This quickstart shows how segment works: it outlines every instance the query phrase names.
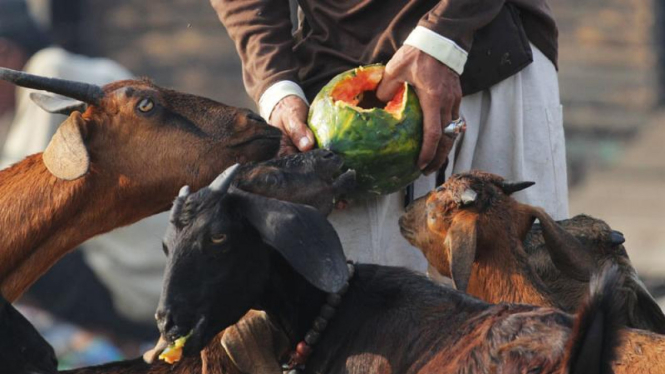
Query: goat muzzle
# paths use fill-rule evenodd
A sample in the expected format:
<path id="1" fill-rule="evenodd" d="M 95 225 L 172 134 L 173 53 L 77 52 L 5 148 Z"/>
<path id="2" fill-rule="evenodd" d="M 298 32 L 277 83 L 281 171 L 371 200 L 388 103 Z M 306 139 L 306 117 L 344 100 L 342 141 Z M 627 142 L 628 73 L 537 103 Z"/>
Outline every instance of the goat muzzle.
<path id="1" fill-rule="evenodd" d="M 5 68 L 0 68 L 0 79 L 13 83 L 19 86 L 29 88 L 47 91 L 65 96 L 94 105 L 98 105 L 103 97 L 104 93 L 101 87 L 95 85 L 79 82 L 60 79 L 43 77 L 30 74 Z"/>

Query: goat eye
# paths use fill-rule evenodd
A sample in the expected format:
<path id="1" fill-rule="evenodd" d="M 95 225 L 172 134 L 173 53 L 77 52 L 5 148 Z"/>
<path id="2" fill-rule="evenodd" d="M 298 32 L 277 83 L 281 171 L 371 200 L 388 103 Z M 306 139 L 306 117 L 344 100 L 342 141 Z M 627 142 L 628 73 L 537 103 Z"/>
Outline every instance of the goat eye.
<path id="1" fill-rule="evenodd" d="M 217 234 L 219 235 L 214 235 L 210 238 L 212 243 L 215 244 L 221 244 L 225 242 L 227 237 L 226 234 Z"/>
<path id="2" fill-rule="evenodd" d="M 154 108 L 154 104 L 152 100 L 148 98 L 145 98 L 141 100 L 137 106 L 137 107 L 141 112 L 145 113 L 149 112 Z"/>
<path id="3" fill-rule="evenodd" d="M 166 244 L 167 243 L 162 242 L 162 249 L 165 255 L 168 256 L 169 250 L 168 252 L 168 248 Z"/>

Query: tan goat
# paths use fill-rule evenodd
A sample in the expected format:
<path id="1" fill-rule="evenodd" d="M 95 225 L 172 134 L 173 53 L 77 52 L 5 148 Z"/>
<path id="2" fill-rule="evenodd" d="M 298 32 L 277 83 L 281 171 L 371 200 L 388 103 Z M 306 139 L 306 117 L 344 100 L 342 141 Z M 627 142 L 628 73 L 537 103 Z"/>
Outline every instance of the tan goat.
<path id="1" fill-rule="evenodd" d="M 533 183 L 508 183 L 498 176 L 481 172 L 473 172 L 454 176 L 436 190 L 414 203 L 400 221 L 403 234 L 411 243 L 421 249 L 430 263 L 443 275 L 451 277 L 458 288 L 491 303 L 507 302 L 559 307 L 566 306 L 551 283 L 545 282 L 537 270 L 542 256 L 530 257 L 523 244 L 536 217 L 541 221 L 542 231 L 551 262 L 563 278 L 582 283 L 586 287 L 592 273 L 604 262 L 615 262 L 624 276 L 624 286 L 618 289 L 623 310 L 633 322 L 640 323 L 633 312 L 638 311 L 649 318 L 643 322 L 655 330 L 662 327 L 659 323 L 659 314 L 649 308 L 643 310 L 641 305 L 652 300 L 647 292 L 639 283 L 627 257 L 616 260 L 594 247 L 582 245 L 576 237 L 567 232 L 540 209 L 516 202 L 508 195 Z M 665 373 L 665 364 L 661 358 L 665 351 L 665 336 L 627 328 L 622 333 L 623 344 L 620 357 L 615 366 L 616 373 Z M 625 254 L 625 250 L 617 249 L 608 252 Z M 577 298 L 577 306 L 583 300 Z"/>
<path id="2" fill-rule="evenodd" d="M 10 301 L 16 298 L 63 255 L 87 239 L 168 209 L 180 186 L 190 184 L 194 190 L 209 183 L 223 169 L 237 162 L 265 160 L 274 156 L 279 144 L 281 133 L 250 111 L 227 106 L 211 100 L 158 87 L 146 80 L 131 80 L 112 83 L 103 87 L 40 77 L 0 68 L 0 78 L 27 87 L 58 93 L 87 103 L 87 109 L 80 113 L 86 104 L 76 103 L 61 110 L 72 114 L 61 125 L 43 154 L 33 155 L 7 169 L 0 171 L 0 227 L 4 228 L 0 241 L 0 291 Z"/>

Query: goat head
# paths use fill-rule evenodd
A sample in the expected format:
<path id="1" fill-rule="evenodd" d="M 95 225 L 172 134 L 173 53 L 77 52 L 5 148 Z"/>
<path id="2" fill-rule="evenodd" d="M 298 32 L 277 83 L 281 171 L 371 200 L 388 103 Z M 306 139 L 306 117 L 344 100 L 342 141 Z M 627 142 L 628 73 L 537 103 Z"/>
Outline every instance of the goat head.
<path id="1" fill-rule="evenodd" d="M 77 100 L 70 102 L 45 99 L 42 94 L 33 96 L 41 105 L 51 111 L 70 113 L 70 117 L 58 129 L 43 155 L 43 159 L 50 172 L 59 179 L 70 180 L 81 178 L 94 174 L 104 179 L 104 183 L 120 184 L 125 191 L 130 189 L 149 201 L 157 195 L 162 199 L 162 209 L 166 209 L 170 200 L 180 186 L 188 184 L 197 189 L 206 185 L 223 169 L 237 162 L 259 161 L 271 158 L 276 154 L 282 133 L 268 124 L 259 116 L 248 110 L 231 107 L 208 99 L 158 87 L 147 80 L 129 80 L 114 82 L 102 87 L 83 83 L 40 77 L 0 67 L 0 78 L 24 87 L 49 91 Z M 76 110 L 85 110 L 82 114 Z"/>
<path id="2" fill-rule="evenodd" d="M 336 201 L 351 193 L 355 187 L 355 171 L 349 170 L 340 175 L 340 170 L 343 163 L 341 157 L 328 150 L 318 149 L 309 152 L 296 154 L 259 163 L 243 165 L 233 185 L 244 191 L 285 201 L 312 206 L 325 215 L 330 214 Z"/>
<path id="3" fill-rule="evenodd" d="M 285 261 L 296 273 L 313 286 L 326 292 L 336 292 L 343 286 L 349 276 L 340 241 L 331 225 L 322 214 L 312 207 L 269 198 L 246 192 L 230 185 L 239 168 L 231 168 L 224 173 L 208 187 L 190 195 L 185 188 L 173 204 L 171 219 L 164 241 L 164 248 L 168 258 L 162 295 L 156 317 L 162 335 L 170 342 L 191 333 L 184 351 L 185 355 L 198 353 L 218 332 L 236 322 L 251 308 L 256 307 L 270 277 L 275 261 Z"/>

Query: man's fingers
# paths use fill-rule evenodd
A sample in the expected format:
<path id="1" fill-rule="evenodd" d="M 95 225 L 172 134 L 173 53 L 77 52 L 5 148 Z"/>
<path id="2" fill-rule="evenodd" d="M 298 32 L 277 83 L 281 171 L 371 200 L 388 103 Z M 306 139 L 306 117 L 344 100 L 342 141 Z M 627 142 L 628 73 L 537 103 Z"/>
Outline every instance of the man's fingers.
<path id="1" fill-rule="evenodd" d="M 452 108 L 452 113 L 451 120 L 453 121 L 458 119 L 461 117 L 460 114 L 461 96 L 456 96 Z"/>
<path id="2" fill-rule="evenodd" d="M 429 163 L 425 169 L 423 169 L 423 174 L 428 175 L 439 170 L 442 166 L 447 158 L 452 147 L 453 139 L 443 135 L 440 139 L 436 152 L 434 159 Z"/>
<path id="3" fill-rule="evenodd" d="M 379 100 L 385 102 L 391 101 L 398 90 L 403 84 L 404 82 L 399 80 L 396 76 L 389 72 L 387 67 L 383 76 L 377 88 L 376 95 Z"/>
<path id="4" fill-rule="evenodd" d="M 287 121 L 285 128 L 285 130 L 292 142 L 301 152 L 305 152 L 313 149 L 315 143 L 314 140 L 314 135 L 305 123 L 299 119 L 291 117 Z"/>
<path id="5" fill-rule="evenodd" d="M 449 107 L 450 103 L 445 103 L 441 111 L 441 132 L 442 136 L 440 136 L 436 149 L 434 156 L 427 166 L 423 170 L 423 174 L 427 175 L 438 170 L 444 162 L 447 156 L 447 151 L 449 151 L 446 146 L 445 141 L 446 136 L 443 136 L 443 132 L 445 128 L 451 121 L 451 112 Z"/>
<path id="6" fill-rule="evenodd" d="M 438 146 L 438 144 L 442 134 L 442 129 L 441 114 L 439 104 L 434 102 L 429 96 L 419 95 L 422 97 L 421 101 L 421 105 L 423 112 L 424 123 L 423 124 L 423 139 L 421 151 L 419 156 L 418 165 L 421 170 L 425 169 L 435 157 Z"/>
<path id="7" fill-rule="evenodd" d="M 287 136 L 282 138 L 282 143 L 280 147 L 280 155 L 295 153 L 299 150 L 305 152 L 314 148 L 315 144 L 315 139 L 313 134 L 306 124 L 309 107 L 300 97 L 294 95 L 290 95 L 283 98 L 275 107 L 270 117 L 270 123 L 274 126 L 282 130 Z"/>

